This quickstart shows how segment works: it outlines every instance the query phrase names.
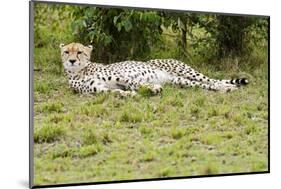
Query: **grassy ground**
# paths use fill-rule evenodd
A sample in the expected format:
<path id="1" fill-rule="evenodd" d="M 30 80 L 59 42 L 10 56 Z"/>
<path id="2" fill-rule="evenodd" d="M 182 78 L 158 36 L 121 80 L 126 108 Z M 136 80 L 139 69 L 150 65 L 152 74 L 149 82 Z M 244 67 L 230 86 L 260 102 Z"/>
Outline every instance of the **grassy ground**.
<path id="1" fill-rule="evenodd" d="M 35 68 L 39 70 L 34 73 L 34 138 L 35 184 L 39 185 L 63 183 L 108 181 L 128 179 L 136 179 L 228 173 L 263 171 L 268 170 L 268 139 L 268 91 L 267 84 L 268 78 L 266 61 L 253 69 L 245 70 L 250 75 L 251 84 L 231 93 L 225 94 L 197 89 L 182 89 L 171 86 L 165 86 L 162 95 L 148 97 L 144 95 L 124 99 L 113 94 L 89 95 L 82 95 L 74 93 L 68 89 L 67 79 L 58 66 L 59 58 L 59 49 L 40 48 L 35 50 Z M 204 73 L 216 78 L 229 77 L 236 71 L 245 71 L 232 68 L 221 72 L 205 66 L 198 69 Z"/>

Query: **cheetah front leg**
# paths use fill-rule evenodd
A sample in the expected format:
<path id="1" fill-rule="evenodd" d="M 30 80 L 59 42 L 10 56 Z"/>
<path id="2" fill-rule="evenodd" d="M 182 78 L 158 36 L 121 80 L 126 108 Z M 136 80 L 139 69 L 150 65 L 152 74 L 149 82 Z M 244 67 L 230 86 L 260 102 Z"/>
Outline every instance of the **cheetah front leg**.
<path id="1" fill-rule="evenodd" d="M 158 84 L 154 84 L 143 82 L 138 82 L 132 79 L 128 78 L 117 78 L 117 84 L 125 86 L 127 88 L 132 91 L 136 91 L 140 89 L 142 87 L 144 87 L 150 90 L 153 94 L 157 94 L 161 92 L 162 90 L 162 86 Z"/>
<path id="2" fill-rule="evenodd" d="M 134 91 L 126 91 L 119 89 L 113 89 L 109 90 L 109 91 L 117 94 L 123 97 L 135 96 L 137 93 Z"/>
<path id="3" fill-rule="evenodd" d="M 90 94 L 88 93 L 94 94 L 103 93 L 107 93 L 109 92 L 117 94 L 124 97 L 132 96 L 136 95 L 136 92 L 134 91 L 125 91 L 121 89 L 113 89 L 109 87 L 104 83 L 102 82 L 98 79 L 91 79 L 87 81 L 84 87 L 80 88 L 83 90 L 81 92 L 85 94 Z"/>
<path id="4" fill-rule="evenodd" d="M 95 93 L 114 93 L 119 95 L 123 97 L 135 96 L 136 94 L 136 92 L 134 91 L 125 91 L 121 89 L 112 89 L 104 87 L 97 87 Z"/>

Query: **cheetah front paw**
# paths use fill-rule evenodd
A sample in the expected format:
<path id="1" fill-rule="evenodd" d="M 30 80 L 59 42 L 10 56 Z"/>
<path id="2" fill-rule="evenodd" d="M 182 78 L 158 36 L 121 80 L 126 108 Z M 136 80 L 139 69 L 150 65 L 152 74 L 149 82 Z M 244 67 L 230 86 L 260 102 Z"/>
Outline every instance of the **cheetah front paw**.
<path id="1" fill-rule="evenodd" d="M 119 94 L 123 97 L 128 97 L 135 96 L 137 93 L 134 91 L 123 91 Z"/>
<path id="2" fill-rule="evenodd" d="M 158 85 L 157 84 L 153 85 L 153 87 L 151 89 L 151 91 L 155 94 L 161 93 L 162 91 L 163 90 L 161 85 Z"/>

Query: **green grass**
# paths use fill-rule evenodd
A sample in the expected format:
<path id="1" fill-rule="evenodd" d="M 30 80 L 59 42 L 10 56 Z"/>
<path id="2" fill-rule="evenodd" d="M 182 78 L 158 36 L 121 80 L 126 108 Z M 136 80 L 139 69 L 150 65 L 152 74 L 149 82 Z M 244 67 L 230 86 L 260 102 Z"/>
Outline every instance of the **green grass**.
<path id="1" fill-rule="evenodd" d="M 66 130 L 64 126 L 54 125 L 45 125 L 40 128 L 35 128 L 34 137 L 34 142 L 39 143 L 45 142 L 46 143 L 54 142 L 55 141 L 62 137 L 64 135 L 65 131 Z"/>
<path id="2" fill-rule="evenodd" d="M 213 77 L 228 77 L 234 75 L 236 71 L 240 73 L 245 72 L 252 77 L 250 85 L 228 94 L 197 89 L 183 89 L 168 85 L 164 87 L 161 95 L 153 95 L 143 88 L 136 97 L 121 98 L 113 94 L 87 95 L 76 94 L 68 88 L 67 79 L 61 69 L 59 56 L 44 57 L 55 52 L 59 49 L 42 48 L 35 51 L 35 67 L 42 68 L 34 73 L 34 95 L 35 113 L 34 122 L 35 185 L 81 182 L 90 182 L 181 176 L 260 171 L 268 171 L 268 145 L 267 141 L 268 129 L 268 103 L 267 82 L 268 78 L 266 61 L 249 70 L 245 65 L 242 70 L 215 71 L 213 67 L 193 65 L 202 72 Z"/>

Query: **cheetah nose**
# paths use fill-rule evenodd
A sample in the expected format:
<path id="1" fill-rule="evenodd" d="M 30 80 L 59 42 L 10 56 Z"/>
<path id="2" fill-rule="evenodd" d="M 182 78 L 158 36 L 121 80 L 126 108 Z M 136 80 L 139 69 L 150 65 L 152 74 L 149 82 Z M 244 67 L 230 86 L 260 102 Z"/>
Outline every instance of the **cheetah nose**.
<path id="1" fill-rule="evenodd" d="M 71 60 L 68 61 L 73 65 L 76 61 L 75 59 L 71 59 Z"/>

